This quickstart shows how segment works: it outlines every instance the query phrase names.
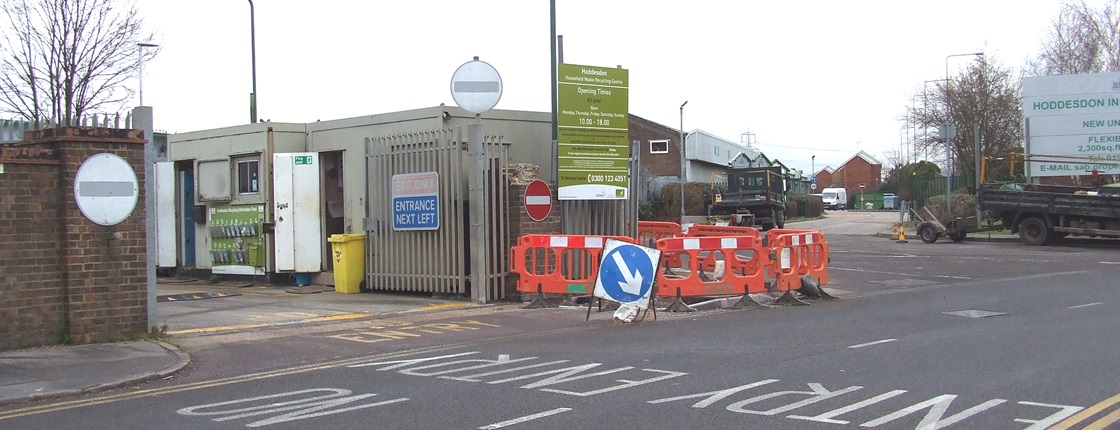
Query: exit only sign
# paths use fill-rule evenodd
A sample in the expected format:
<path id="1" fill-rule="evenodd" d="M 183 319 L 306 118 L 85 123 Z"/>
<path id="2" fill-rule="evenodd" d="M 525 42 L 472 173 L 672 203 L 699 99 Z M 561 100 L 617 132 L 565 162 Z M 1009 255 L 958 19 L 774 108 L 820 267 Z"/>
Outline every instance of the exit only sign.
<path id="1" fill-rule="evenodd" d="M 310 156 L 295 156 L 294 159 L 294 164 L 297 165 L 308 165 L 312 164 L 312 157 Z"/>

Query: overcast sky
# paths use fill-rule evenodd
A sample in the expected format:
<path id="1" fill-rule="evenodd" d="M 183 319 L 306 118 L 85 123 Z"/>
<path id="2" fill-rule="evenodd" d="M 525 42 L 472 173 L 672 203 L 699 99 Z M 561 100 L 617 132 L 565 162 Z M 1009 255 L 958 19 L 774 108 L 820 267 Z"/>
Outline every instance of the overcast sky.
<path id="1" fill-rule="evenodd" d="M 629 112 L 677 129 L 681 120 L 679 107 L 685 100 L 684 130 L 701 129 L 735 142 L 749 131 L 767 155 L 808 173 L 815 153 L 815 168 L 836 167 L 862 149 L 885 163 L 884 153 L 900 146 L 905 108 L 927 80 L 944 79 L 947 55 L 984 51 L 988 59 L 1016 69 L 1039 51 L 1040 42 L 1061 4 L 1055 0 L 830 1 L 754 1 L 694 0 L 683 2 L 603 0 L 557 0 L 557 33 L 563 36 L 565 63 L 629 69 Z M 454 103 L 449 90 L 450 77 L 458 66 L 476 56 L 496 67 L 505 87 L 497 109 L 550 111 L 549 0 L 308 1 L 255 0 L 258 117 L 278 122 L 306 122 L 353 117 Z M 162 52 L 144 65 L 144 103 L 154 107 L 157 128 L 174 133 L 247 124 L 252 83 L 249 3 L 226 0 L 135 0 L 148 30 L 156 33 Z M 950 73 L 964 68 L 970 57 L 949 58 Z"/>

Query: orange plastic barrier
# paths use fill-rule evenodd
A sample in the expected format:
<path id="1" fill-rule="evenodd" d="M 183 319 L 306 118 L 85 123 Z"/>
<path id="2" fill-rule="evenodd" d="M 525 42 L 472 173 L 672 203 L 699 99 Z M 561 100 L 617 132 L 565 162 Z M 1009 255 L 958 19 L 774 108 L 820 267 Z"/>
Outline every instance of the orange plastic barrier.
<path id="1" fill-rule="evenodd" d="M 691 226 L 686 235 L 688 237 L 713 237 L 736 236 L 749 236 L 761 238 L 759 231 L 753 227 L 739 226 L 732 226 L 710 225 L 701 224 Z M 710 253 L 701 253 L 700 257 L 703 269 L 709 271 L 714 269 L 714 264 L 716 260 Z M 759 260 L 752 260 L 752 263 L 757 263 Z M 748 268 L 752 271 L 757 270 L 754 268 Z"/>
<path id="2" fill-rule="evenodd" d="M 646 221 L 638 221 L 638 229 L 637 244 L 651 248 L 655 247 L 656 241 L 664 238 L 679 237 L 684 236 L 681 224 L 670 222 Z"/>
<path id="3" fill-rule="evenodd" d="M 598 271 L 601 254 L 607 238 L 634 244 L 633 238 L 619 236 L 563 235 L 526 235 L 519 238 L 518 245 L 510 249 L 510 271 L 519 275 L 517 290 L 524 293 L 561 294 L 591 294 Z"/>
<path id="4" fill-rule="evenodd" d="M 688 297 L 754 294 L 767 291 L 762 268 L 766 266 L 767 251 L 757 236 L 724 236 L 726 237 L 668 238 L 657 241 L 656 246 L 662 253 L 657 282 L 657 296 L 662 297 Z M 724 265 L 722 278 L 716 269 L 706 276 L 701 275 L 704 264 L 702 254 L 706 254 L 710 258 L 715 258 L 716 254 L 722 254 Z M 682 261 L 687 261 L 683 267 L 673 267 L 668 263 L 675 256 Z M 680 278 L 666 273 L 672 272 L 677 269 L 687 273 Z M 744 251 L 750 251 L 750 257 L 744 257 Z"/>
<path id="5" fill-rule="evenodd" d="M 772 259 L 767 273 L 775 279 L 777 291 L 788 291 L 800 289 L 802 285 L 801 276 L 806 275 L 820 285 L 826 284 L 828 280 L 827 268 L 829 261 L 829 246 L 824 235 L 818 231 L 808 230 L 780 230 L 774 229 L 767 232 Z"/>
<path id="6" fill-rule="evenodd" d="M 689 228 L 687 236 L 692 237 L 730 236 L 748 236 L 761 237 L 758 230 L 752 227 L 740 226 L 703 225 L 702 225 L 694 225 Z"/>

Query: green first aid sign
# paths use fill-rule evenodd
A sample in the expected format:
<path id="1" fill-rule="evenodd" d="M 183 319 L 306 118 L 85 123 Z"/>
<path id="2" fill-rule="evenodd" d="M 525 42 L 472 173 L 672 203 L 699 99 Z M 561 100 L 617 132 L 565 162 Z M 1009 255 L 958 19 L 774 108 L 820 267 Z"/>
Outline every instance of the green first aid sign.
<path id="1" fill-rule="evenodd" d="M 626 199 L 629 181 L 628 98 L 628 70 L 568 64 L 560 64 L 558 70 L 558 197 L 562 200 L 603 200 Z"/>

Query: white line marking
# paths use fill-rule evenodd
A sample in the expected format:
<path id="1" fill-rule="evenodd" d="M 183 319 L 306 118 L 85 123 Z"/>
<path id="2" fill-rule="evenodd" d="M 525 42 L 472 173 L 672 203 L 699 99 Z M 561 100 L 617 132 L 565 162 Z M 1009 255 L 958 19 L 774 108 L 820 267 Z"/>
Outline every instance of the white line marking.
<path id="1" fill-rule="evenodd" d="M 1069 309 L 1075 309 L 1104 304 L 1101 302 L 1095 302 L 1093 303 L 1078 305 L 1069 307 Z"/>
<path id="2" fill-rule="evenodd" d="M 542 412 L 492 424 L 480 427 L 477 428 L 480 430 L 492 430 L 518 424 L 536 419 L 545 417 L 565 412 L 572 410 L 572 408 L 558 408 L 551 410 Z"/>
<path id="3" fill-rule="evenodd" d="M 848 346 L 849 349 L 853 349 L 880 344 L 892 342 L 898 339 L 887 339 L 876 341 L 860 344 Z"/>
<path id="4" fill-rule="evenodd" d="M 934 277 L 939 278 L 943 278 L 956 279 L 965 280 L 969 280 L 972 278 L 960 276 L 940 275 L 939 275 Z"/>
<path id="5" fill-rule="evenodd" d="M 1101 263 L 1099 264 L 1112 265 L 1120 265 L 1120 261 L 1112 262 L 1114 261 L 1103 261 L 1098 263 Z"/>

